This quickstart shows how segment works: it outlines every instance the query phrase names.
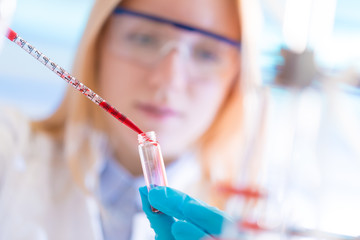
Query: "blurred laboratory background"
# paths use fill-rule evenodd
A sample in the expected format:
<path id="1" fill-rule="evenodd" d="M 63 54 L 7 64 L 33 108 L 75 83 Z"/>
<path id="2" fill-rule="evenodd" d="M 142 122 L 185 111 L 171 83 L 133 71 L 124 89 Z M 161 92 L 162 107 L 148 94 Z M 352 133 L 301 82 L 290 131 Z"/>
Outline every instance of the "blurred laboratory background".
<path id="1" fill-rule="evenodd" d="M 259 62 L 261 70 L 261 89 L 265 89 L 269 97 L 266 105 L 259 100 L 256 126 L 252 126 L 253 141 L 249 143 L 246 160 L 253 161 L 254 152 L 263 165 L 258 180 L 260 185 L 272 193 L 265 202 L 259 201 L 249 217 L 265 228 L 280 229 L 288 235 L 297 235 L 302 239 L 353 239 L 360 234 L 358 224 L 360 220 L 360 50 L 360 0 L 257 0 L 262 17 L 260 37 Z M 11 23 L 11 28 L 55 62 L 70 72 L 72 61 L 90 10 L 94 0 L 17 0 L 16 11 Z M 17 46 L 9 41 L 5 41 L 0 56 L 0 105 L 16 105 L 31 117 L 36 119 L 45 117 L 52 113 L 60 102 L 67 84 L 45 68 Z M 263 239 L 273 239 L 267 235 Z"/>

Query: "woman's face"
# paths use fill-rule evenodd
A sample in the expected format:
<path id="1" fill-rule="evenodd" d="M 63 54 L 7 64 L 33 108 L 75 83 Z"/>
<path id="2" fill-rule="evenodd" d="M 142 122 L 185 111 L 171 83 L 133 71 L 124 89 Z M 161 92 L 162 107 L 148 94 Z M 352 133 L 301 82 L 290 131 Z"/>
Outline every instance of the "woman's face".
<path id="1" fill-rule="evenodd" d="M 228 44 L 201 34 L 180 30 L 167 26 L 153 26 L 151 21 L 114 13 L 101 37 L 99 52 L 99 79 L 101 96 L 132 120 L 144 131 L 155 131 L 162 148 L 165 160 L 175 158 L 192 146 L 199 138 L 209 128 L 227 95 L 238 72 L 237 50 Z M 127 9 L 153 15 L 195 27 L 235 40 L 240 39 L 237 10 L 235 0 L 183 0 L 179 1 L 159 0 L 133 0 L 124 2 L 121 6 Z M 134 146 L 136 139 L 136 134 L 115 120 L 110 115 L 107 119 L 107 125 L 111 130 L 113 143 L 118 143 L 127 148 L 136 150 Z M 146 52 L 149 44 L 160 49 L 156 54 L 152 52 Z"/>

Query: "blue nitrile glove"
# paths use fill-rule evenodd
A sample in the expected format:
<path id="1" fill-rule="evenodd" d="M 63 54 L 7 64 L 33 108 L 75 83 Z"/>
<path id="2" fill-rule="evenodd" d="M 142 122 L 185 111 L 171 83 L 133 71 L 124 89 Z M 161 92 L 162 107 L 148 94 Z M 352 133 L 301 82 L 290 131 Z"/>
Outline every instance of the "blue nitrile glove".
<path id="1" fill-rule="evenodd" d="M 139 189 L 141 196 L 144 210 L 156 234 L 156 240 L 174 239 L 179 240 L 183 239 L 190 240 L 196 240 L 204 238 L 209 238 L 220 235 L 224 223 L 230 221 L 228 217 L 225 216 L 225 213 L 214 207 L 210 206 L 183 193 L 172 188 L 159 186 L 150 190 L 148 195 L 146 186 Z M 152 213 L 150 205 L 162 212 L 163 213 Z"/>
<path id="2" fill-rule="evenodd" d="M 140 187 L 139 190 L 142 202 L 142 207 L 147 217 L 150 222 L 151 227 L 154 231 L 156 235 L 155 238 L 157 240 L 170 240 L 174 239 L 171 232 L 171 227 L 175 220 L 170 216 L 166 215 L 162 213 L 156 213 L 152 212 L 151 207 L 148 200 L 148 191 L 146 186 L 142 187 Z"/>

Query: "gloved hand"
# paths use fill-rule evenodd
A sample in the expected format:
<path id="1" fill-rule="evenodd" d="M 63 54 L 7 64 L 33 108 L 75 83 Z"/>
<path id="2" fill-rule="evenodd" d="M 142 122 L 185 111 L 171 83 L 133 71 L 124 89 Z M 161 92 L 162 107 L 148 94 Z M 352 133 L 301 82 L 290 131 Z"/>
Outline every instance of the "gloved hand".
<path id="1" fill-rule="evenodd" d="M 169 240 L 173 239 L 180 240 L 182 239 L 187 240 L 210 239 L 219 235 L 220 234 L 224 223 L 231 222 L 229 218 L 225 216 L 225 213 L 214 207 L 210 206 L 183 193 L 169 187 L 160 187 L 160 186 L 150 190 L 148 194 L 146 186 L 139 189 L 143 205 L 143 209 L 147 216 L 156 234 L 156 240 Z M 151 211 L 151 206 L 162 212 L 160 213 L 155 213 Z"/>

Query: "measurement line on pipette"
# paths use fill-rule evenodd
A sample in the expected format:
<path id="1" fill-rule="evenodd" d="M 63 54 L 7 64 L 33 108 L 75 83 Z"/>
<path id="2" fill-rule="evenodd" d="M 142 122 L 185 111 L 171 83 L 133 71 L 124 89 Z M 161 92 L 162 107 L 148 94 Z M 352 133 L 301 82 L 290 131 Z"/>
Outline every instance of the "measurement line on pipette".
<path id="1" fill-rule="evenodd" d="M 144 132 L 138 127 L 128 118 L 123 114 L 119 112 L 116 108 L 112 106 L 97 94 L 74 77 L 71 75 L 61 67 L 52 61 L 46 56 L 35 48 L 30 44 L 18 35 L 16 32 L 9 28 L 6 37 L 20 47 L 36 59 L 53 72 L 64 80 L 73 87 L 84 95 L 93 102 L 105 110 L 113 116 L 122 123 L 130 128 L 140 134 Z"/>

